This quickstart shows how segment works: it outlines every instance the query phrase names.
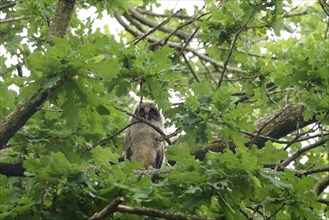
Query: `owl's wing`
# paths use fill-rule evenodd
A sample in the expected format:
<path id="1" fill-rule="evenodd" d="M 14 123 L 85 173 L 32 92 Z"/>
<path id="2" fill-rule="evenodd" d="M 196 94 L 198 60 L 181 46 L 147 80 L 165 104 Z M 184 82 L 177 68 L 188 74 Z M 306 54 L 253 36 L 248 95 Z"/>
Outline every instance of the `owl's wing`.
<path id="1" fill-rule="evenodd" d="M 154 168 L 159 169 L 161 168 L 163 163 L 164 157 L 164 149 L 163 147 L 161 148 L 157 151 L 155 162 L 154 164 Z"/>
<path id="2" fill-rule="evenodd" d="M 124 142 L 125 153 L 124 151 L 125 157 L 124 155 L 125 159 L 131 160 L 132 153 L 131 148 L 131 140 L 130 129 L 129 127 L 125 135 L 124 141 L 125 143 Z"/>
<path id="3" fill-rule="evenodd" d="M 126 148 L 125 155 L 125 157 L 126 159 L 131 160 L 131 156 L 132 154 L 130 146 L 127 150 Z"/>

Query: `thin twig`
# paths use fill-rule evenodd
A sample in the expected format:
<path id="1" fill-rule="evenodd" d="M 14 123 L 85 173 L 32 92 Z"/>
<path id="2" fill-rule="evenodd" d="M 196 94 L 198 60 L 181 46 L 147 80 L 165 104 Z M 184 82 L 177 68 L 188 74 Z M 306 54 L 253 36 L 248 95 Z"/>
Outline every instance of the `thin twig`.
<path id="1" fill-rule="evenodd" d="M 216 89 L 218 89 L 221 85 L 223 81 L 224 75 L 226 71 L 228 64 L 229 61 L 232 55 L 233 51 L 233 49 L 239 36 L 241 33 L 246 27 L 248 23 L 251 19 L 255 13 L 256 11 L 254 10 L 251 14 L 247 20 L 235 34 L 233 39 L 230 45 L 230 46 L 227 58 L 225 62 L 224 61 L 224 66 L 219 80 Z"/>
<path id="2" fill-rule="evenodd" d="M 144 16 L 134 9 L 129 9 L 129 11 L 133 18 L 137 19 L 140 22 L 152 28 L 157 27 L 157 29 L 167 33 L 171 33 L 175 30 L 174 29 L 166 27 L 167 26 L 159 25 L 159 24 L 144 17 Z M 187 39 L 188 37 L 188 35 L 183 32 L 179 31 L 175 33 L 176 36 L 182 39 Z M 176 14 L 177 14 L 177 12 L 173 13 Z M 169 19 L 167 17 L 167 19 L 165 21 Z M 181 11 L 180 9 L 179 11 Z M 163 23 L 162 21 L 161 23 Z"/>
<path id="3" fill-rule="evenodd" d="M 200 81 L 199 77 L 198 77 L 196 72 L 194 70 L 192 66 L 191 66 L 184 53 L 182 53 L 182 58 L 183 56 L 184 60 L 191 72 L 194 77 L 194 78 L 196 81 L 196 82 L 200 83 Z"/>
<path id="4" fill-rule="evenodd" d="M 201 53 L 200 54 L 198 50 L 189 46 L 186 46 L 186 48 L 179 43 L 168 41 L 167 44 L 171 47 L 181 50 L 183 49 L 192 53 L 200 59 L 210 63 L 217 67 L 221 68 L 222 69 L 224 65 L 220 63 L 216 60 L 211 58 L 206 55 Z M 143 35 L 143 33 L 133 28 L 124 21 L 123 20 L 117 13 L 113 13 L 117 21 L 123 26 L 126 31 L 130 33 L 136 37 Z M 235 72 L 244 74 L 248 72 L 238 68 L 227 66 L 227 71 L 231 72 Z M 151 42 L 151 43 L 156 42 L 159 40 L 151 36 L 147 36 L 147 40 Z M 165 45 L 162 42 L 161 45 Z"/>
<path id="5" fill-rule="evenodd" d="M 160 43 L 160 42 L 164 42 L 165 45 L 169 39 L 179 30 L 184 27 L 196 21 L 197 20 L 198 20 L 204 16 L 208 15 L 209 14 L 211 13 L 204 13 L 197 17 L 194 17 L 190 20 L 183 24 L 182 24 L 175 29 L 174 31 L 164 38 L 160 40 L 157 42 L 153 43 L 153 45 L 156 45 Z M 189 38 L 188 41 L 189 42 L 194 38 L 196 34 L 199 29 L 199 27 L 198 27 Z"/>
<path id="6" fill-rule="evenodd" d="M 10 22 L 14 22 L 22 20 L 31 18 L 33 16 L 28 15 L 30 16 L 21 16 L 12 18 L 4 19 L 0 19 L 0 24 L 8 23 Z"/>
<path id="7" fill-rule="evenodd" d="M 291 14 L 287 13 L 289 14 L 285 14 L 284 13 L 283 18 L 294 17 L 298 16 L 307 15 L 308 14 L 307 10 L 297 13 Z"/>
<path id="8" fill-rule="evenodd" d="M 155 13 L 151 11 L 142 9 L 141 8 L 137 8 L 136 10 L 141 13 L 145 15 L 149 15 L 155 17 L 163 17 L 165 18 L 171 16 L 168 14 L 161 14 Z M 178 14 L 173 17 L 176 17 L 182 19 L 191 19 L 192 17 L 188 15 L 178 15 Z"/>
<path id="9" fill-rule="evenodd" d="M 283 161 L 282 166 L 285 167 L 287 166 L 298 157 L 305 152 L 309 151 L 310 150 L 320 146 L 326 143 L 327 140 L 325 139 L 323 139 L 315 143 L 299 149 L 300 150 L 298 150 L 293 154 L 289 157 Z"/>
<path id="10" fill-rule="evenodd" d="M 188 128 L 197 124 L 201 122 L 202 122 L 202 120 L 198 120 L 200 121 L 197 121 L 188 125 L 184 126 L 183 126 L 179 128 L 174 132 L 168 135 L 166 135 L 167 138 L 171 138 L 177 135 Z M 163 136 L 162 138 L 161 136 L 159 140 L 163 140 Z"/>
<path id="11" fill-rule="evenodd" d="M 170 168 L 164 168 L 158 169 L 142 170 L 135 170 L 134 173 L 138 175 L 148 175 L 150 176 L 157 175 L 165 173 L 169 173 L 175 170 L 176 169 L 172 167 Z"/>
<path id="12" fill-rule="evenodd" d="M 105 138 L 93 145 L 93 148 L 97 146 L 103 146 L 109 141 L 113 139 L 113 138 L 121 133 L 131 126 L 137 123 L 139 123 L 139 121 L 134 121 L 136 122 L 132 122 L 123 128 L 113 133 L 109 136 Z"/>
<path id="13" fill-rule="evenodd" d="M 162 22 L 155 26 L 149 31 L 143 35 L 139 38 L 135 40 L 134 45 L 135 45 L 140 41 L 144 39 L 149 35 L 153 33 L 155 31 L 160 27 L 169 22 L 169 21 L 173 16 L 174 15 L 180 12 L 183 9 L 181 9 L 177 11 L 167 18 Z"/>
<path id="14" fill-rule="evenodd" d="M 259 138 L 266 140 L 272 140 L 270 141 L 278 143 L 282 144 L 286 144 L 290 142 L 288 141 L 283 141 L 267 136 L 266 136 L 259 134 L 258 137 L 257 134 L 254 134 L 246 131 L 240 130 L 240 132 L 244 134 L 255 138 L 257 136 L 258 139 Z"/>

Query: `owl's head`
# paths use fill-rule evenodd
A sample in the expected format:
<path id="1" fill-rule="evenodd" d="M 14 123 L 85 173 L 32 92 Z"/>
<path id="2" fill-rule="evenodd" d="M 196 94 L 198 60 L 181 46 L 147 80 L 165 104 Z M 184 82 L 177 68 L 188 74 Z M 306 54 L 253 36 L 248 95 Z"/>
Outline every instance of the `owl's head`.
<path id="1" fill-rule="evenodd" d="M 154 102 L 150 101 L 143 101 L 142 103 L 138 104 L 138 105 L 135 109 L 134 114 L 145 119 L 145 120 L 149 121 L 153 120 L 162 123 L 163 121 L 163 117 L 159 110 L 157 106 Z"/>

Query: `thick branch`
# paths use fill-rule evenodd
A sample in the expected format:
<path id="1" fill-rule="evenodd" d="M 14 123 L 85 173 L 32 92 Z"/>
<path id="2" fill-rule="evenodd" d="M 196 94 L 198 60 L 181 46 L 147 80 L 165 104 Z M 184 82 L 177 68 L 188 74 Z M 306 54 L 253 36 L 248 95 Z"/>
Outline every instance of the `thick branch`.
<path id="1" fill-rule="evenodd" d="M 56 10 L 55 15 L 50 26 L 50 29 L 48 35 L 47 42 L 51 43 L 53 37 L 63 37 L 68 27 L 74 10 L 75 0 L 59 0 L 58 3 Z"/>
<path id="2" fill-rule="evenodd" d="M 329 186 L 329 175 L 327 176 L 323 179 L 318 182 L 314 187 L 314 189 L 313 189 L 316 194 L 319 195 Z"/>
<path id="3" fill-rule="evenodd" d="M 4 163 L 0 163 L 0 174 L 5 175 L 9 177 L 10 176 L 24 176 L 25 169 L 22 164 Z"/>
<path id="4" fill-rule="evenodd" d="M 36 113 L 46 100 L 48 96 L 48 94 L 47 90 L 41 88 L 38 90 L 28 98 L 17 105 L 16 109 L 11 112 L 2 122 L 1 120 L 0 127 L 0 149 L 4 147 L 6 144 L 14 135 L 27 121 L 34 113 Z"/>
<path id="5" fill-rule="evenodd" d="M 115 212 L 119 204 L 120 204 L 124 201 L 124 197 L 119 197 L 114 200 L 107 206 L 102 210 L 100 212 L 96 213 L 91 217 L 90 216 L 89 220 L 99 220 L 103 219 L 108 216 Z"/>
<path id="6" fill-rule="evenodd" d="M 31 117 L 36 113 L 45 102 L 48 97 L 48 89 L 46 89 L 41 86 L 38 90 L 25 100 L 18 104 L 16 108 L 0 122 L 0 150 L 28 120 Z M 58 7 L 57 6 L 55 17 L 49 31 L 48 38 L 48 42 L 51 42 L 52 37 L 63 37 L 66 30 L 70 21 L 71 15 L 72 15 L 75 1 L 73 0 L 59 0 Z M 56 89 L 65 81 L 65 77 L 58 82 L 54 89 Z"/>
<path id="7" fill-rule="evenodd" d="M 214 218 L 203 218 L 198 216 L 185 214 L 181 213 L 172 213 L 165 211 L 157 209 L 140 207 L 132 207 L 123 205 L 119 205 L 117 208 L 117 211 L 124 213 L 128 213 L 140 215 L 144 215 L 152 217 L 169 219 L 176 220 L 214 220 Z"/>
<path id="8" fill-rule="evenodd" d="M 305 121 L 300 117 L 302 113 L 303 109 L 301 106 L 296 106 L 290 105 L 275 111 L 270 115 L 262 118 L 255 122 L 256 131 L 254 133 L 259 134 L 250 136 L 250 138 L 254 138 L 248 143 L 246 143 L 247 147 L 251 145 L 251 143 L 255 144 L 259 148 L 263 148 L 267 139 L 262 137 L 266 137 L 278 139 L 286 136 L 297 129 L 297 127 L 301 128 L 316 122 L 315 116 L 312 120 Z M 219 140 L 214 140 L 208 144 L 206 148 L 199 149 L 194 153 L 196 158 L 202 160 L 204 159 L 205 153 L 209 150 L 213 151 L 218 152 L 222 151 L 227 148 L 234 149 L 235 147 L 234 143 L 218 139 Z"/>
<path id="9" fill-rule="evenodd" d="M 297 129 L 297 124 L 299 124 L 299 128 L 302 128 L 315 122 L 316 122 L 315 116 L 309 121 L 304 121 L 301 116 L 304 108 L 300 106 L 289 105 L 285 107 L 274 112 L 270 115 L 262 118 L 257 121 L 255 126 L 257 131 L 263 129 L 260 135 L 267 136 L 272 138 L 279 139 L 291 133 Z M 259 147 L 263 147 L 265 142 L 262 138 L 257 138 L 254 143 Z"/>

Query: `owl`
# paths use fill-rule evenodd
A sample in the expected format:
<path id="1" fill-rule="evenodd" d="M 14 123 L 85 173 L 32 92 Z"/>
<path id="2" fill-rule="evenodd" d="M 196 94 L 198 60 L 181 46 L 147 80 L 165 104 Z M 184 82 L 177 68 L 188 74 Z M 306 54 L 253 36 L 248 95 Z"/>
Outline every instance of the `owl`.
<path id="1" fill-rule="evenodd" d="M 143 163 L 145 169 L 157 169 L 161 168 L 164 158 L 164 148 L 167 142 L 158 140 L 161 135 L 153 128 L 143 122 L 139 122 L 129 127 L 126 132 L 125 137 L 125 159 L 132 160 L 136 160 Z M 143 118 L 164 132 L 163 117 L 155 103 L 150 101 L 144 101 L 139 104 L 135 109 L 134 114 L 138 116 Z M 135 118 L 132 118 L 131 123 L 139 120 Z"/>

